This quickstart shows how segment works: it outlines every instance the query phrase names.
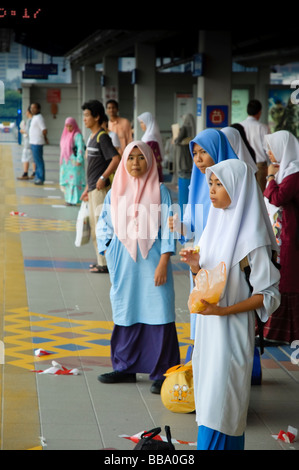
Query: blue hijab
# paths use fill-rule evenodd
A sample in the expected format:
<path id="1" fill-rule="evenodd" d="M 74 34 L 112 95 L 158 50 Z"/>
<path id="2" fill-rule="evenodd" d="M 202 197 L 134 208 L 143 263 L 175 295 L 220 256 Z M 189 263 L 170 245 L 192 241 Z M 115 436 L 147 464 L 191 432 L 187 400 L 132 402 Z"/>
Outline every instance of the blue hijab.
<path id="1" fill-rule="evenodd" d="M 189 144 L 190 154 L 193 158 L 193 150 L 194 144 L 197 144 L 203 148 L 209 154 L 216 164 L 224 160 L 231 159 L 238 159 L 229 142 L 225 134 L 218 130 L 214 129 L 205 129 L 198 134 Z M 189 190 L 189 197 L 188 202 L 191 206 L 191 228 L 192 232 L 195 232 L 195 218 L 196 204 L 201 204 L 203 207 L 203 228 L 205 227 L 211 203 L 209 195 L 209 187 L 206 180 L 206 176 L 198 169 L 193 162 L 193 166 Z M 201 233 L 195 235 L 198 239 Z"/>

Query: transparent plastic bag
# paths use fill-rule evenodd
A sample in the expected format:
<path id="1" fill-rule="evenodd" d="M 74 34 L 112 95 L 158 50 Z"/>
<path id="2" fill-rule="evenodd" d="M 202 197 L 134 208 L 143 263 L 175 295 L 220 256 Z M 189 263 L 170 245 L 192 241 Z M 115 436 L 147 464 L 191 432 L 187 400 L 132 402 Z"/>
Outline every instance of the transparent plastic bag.
<path id="1" fill-rule="evenodd" d="M 205 309 L 205 307 L 200 300 L 202 299 L 212 304 L 217 304 L 221 297 L 226 281 L 226 267 L 224 262 L 222 262 L 212 270 L 201 269 L 195 278 L 195 285 L 189 297 L 188 302 L 188 306 L 190 313 L 199 313 Z"/>
<path id="2" fill-rule="evenodd" d="M 76 247 L 80 247 L 89 243 L 91 232 L 89 218 L 89 207 L 88 202 L 83 201 L 81 204 L 80 210 L 79 210 L 76 223 L 76 234 L 75 245 Z"/>

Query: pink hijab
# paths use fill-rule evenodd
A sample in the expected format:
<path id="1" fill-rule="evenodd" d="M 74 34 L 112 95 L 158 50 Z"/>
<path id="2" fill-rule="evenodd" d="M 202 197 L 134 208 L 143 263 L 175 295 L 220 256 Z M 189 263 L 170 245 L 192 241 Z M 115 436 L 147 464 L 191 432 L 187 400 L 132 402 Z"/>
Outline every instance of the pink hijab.
<path id="1" fill-rule="evenodd" d="M 74 139 L 76 135 L 76 134 L 81 133 L 81 132 L 75 119 L 70 117 L 69 117 L 65 120 L 65 124 L 63 132 L 61 137 L 60 146 L 61 150 L 60 155 L 60 164 L 62 163 L 63 159 L 64 159 L 66 163 L 68 162 L 73 152 L 74 143 Z M 74 129 L 70 132 L 66 127 L 66 125 L 71 125 Z"/>
<path id="2" fill-rule="evenodd" d="M 160 225 L 160 209 L 161 201 L 159 177 L 156 162 L 151 149 L 145 142 L 139 141 L 133 141 L 127 145 L 123 153 L 122 158 L 114 177 L 111 192 L 111 207 L 112 221 L 116 235 L 126 248 L 135 262 L 137 258 L 137 244 L 143 258 L 146 259 L 149 251 L 154 243 L 157 236 Z M 134 147 L 138 147 L 146 159 L 147 163 L 147 171 L 142 177 L 138 178 L 132 177 L 128 172 L 126 166 L 129 155 Z"/>

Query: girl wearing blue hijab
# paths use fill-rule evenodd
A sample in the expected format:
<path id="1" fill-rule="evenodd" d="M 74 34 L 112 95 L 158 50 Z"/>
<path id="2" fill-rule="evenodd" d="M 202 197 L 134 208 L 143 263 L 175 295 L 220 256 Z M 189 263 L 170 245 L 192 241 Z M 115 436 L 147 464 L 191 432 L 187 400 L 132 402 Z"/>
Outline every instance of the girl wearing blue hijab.
<path id="1" fill-rule="evenodd" d="M 209 193 L 209 187 L 206 181 L 205 172 L 207 168 L 228 159 L 238 159 L 229 142 L 225 134 L 218 130 L 214 129 L 205 129 L 198 134 L 189 144 L 190 152 L 194 160 L 189 189 L 189 194 L 188 203 L 185 210 L 181 226 L 181 230 L 178 230 L 173 217 L 169 224 L 171 230 L 180 232 L 182 236 L 178 240 L 183 244 L 193 239 L 196 244 L 200 238 L 203 230 L 206 224 L 211 204 Z M 195 322 L 196 314 L 191 314 L 191 339 L 194 339 L 195 333 Z M 193 290 L 193 278 L 190 274 L 190 289 Z"/>
<path id="2" fill-rule="evenodd" d="M 209 195 L 209 188 L 206 182 L 205 171 L 207 167 L 218 163 L 224 160 L 233 159 L 238 159 L 227 138 L 221 131 L 214 129 L 206 129 L 201 132 L 189 143 L 190 153 L 194 157 L 194 161 L 189 190 L 189 197 L 188 204 L 190 205 L 191 215 L 190 220 L 184 218 L 184 225 L 188 222 L 192 232 L 194 232 L 195 241 L 197 241 L 201 235 L 202 231 L 206 224 L 211 203 Z M 199 224 L 199 228 L 195 223 L 196 219 L 196 213 L 197 205 L 202 205 L 202 224 Z M 206 165 L 204 161 L 200 161 L 200 153 L 203 158 L 203 152 L 199 150 L 198 146 L 202 148 L 210 157 L 210 164 Z"/>

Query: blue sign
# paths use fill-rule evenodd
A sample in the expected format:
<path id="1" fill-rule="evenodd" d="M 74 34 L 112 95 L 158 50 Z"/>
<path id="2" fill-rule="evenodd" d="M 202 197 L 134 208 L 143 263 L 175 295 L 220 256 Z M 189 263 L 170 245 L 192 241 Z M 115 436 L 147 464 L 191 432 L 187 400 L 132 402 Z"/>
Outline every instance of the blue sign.
<path id="1" fill-rule="evenodd" d="M 48 79 L 48 75 L 57 75 L 58 73 L 58 64 L 51 64 L 53 63 L 48 64 L 26 63 L 25 65 L 25 69 L 22 73 L 23 78 L 40 79 Z"/>
<path id="2" fill-rule="evenodd" d="M 202 116 L 202 98 L 199 98 L 198 96 L 197 101 L 197 116 Z"/>
<path id="3" fill-rule="evenodd" d="M 203 75 L 203 54 L 199 53 L 198 53 L 193 56 L 193 70 L 192 74 L 194 77 L 198 77 Z"/>
<path id="4" fill-rule="evenodd" d="M 44 74 L 53 75 L 57 75 L 58 73 L 58 64 L 52 64 L 54 63 L 46 64 L 30 63 L 26 63 L 25 66 L 25 72 L 28 73 Z"/>
<path id="5" fill-rule="evenodd" d="M 228 126 L 228 106 L 214 105 L 209 105 L 208 107 L 207 105 L 206 123 L 206 127 L 209 128 L 220 128 Z"/>

